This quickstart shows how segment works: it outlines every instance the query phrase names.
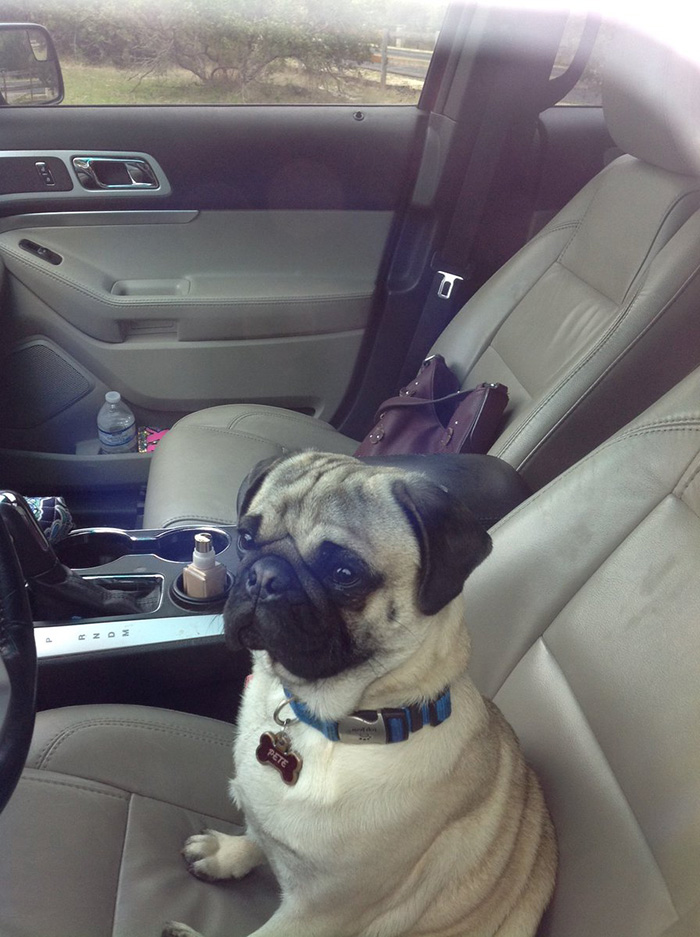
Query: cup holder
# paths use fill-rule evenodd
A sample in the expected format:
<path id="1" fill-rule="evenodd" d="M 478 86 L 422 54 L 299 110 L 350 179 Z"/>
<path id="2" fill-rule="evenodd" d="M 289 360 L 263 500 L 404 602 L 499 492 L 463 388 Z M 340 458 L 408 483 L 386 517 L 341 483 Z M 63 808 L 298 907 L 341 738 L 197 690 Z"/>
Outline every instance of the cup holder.
<path id="1" fill-rule="evenodd" d="M 221 610 L 230 591 L 233 585 L 233 576 L 227 570 L 225 587 L 224 591 L 218 595 L 212 596 L 205 598 L 195 598 L 188 595 L 184 590 L 183 577 L 182 573 L 174 580 L 170 587 L 170 598 L 178 605 L 188 610 L 209 611 L 207 610 L 217 611 Z"/>
<path id="2" fill-rule="evenodd" d="M 130 534 L 122 530 L 109 528 L 96 528 L 75 531 L 54 546 L 60 561 L 70 568 L 84 569 L 102 566 L 128 555 L 153 554 L 166 561 L 184 563 L 191 561 L 194 548 L 194 538 L 196 533 L 207 533 L 211 536 L 213 549 L 217 555 L 222 552 L 230 545 L 231 539 L 227 533 L 216 528 L 193 527 L 146 533 L 142 536 L 138 533 Z"/>
<path id="3" fill-rule="evenodd" d="M 87 529 L 73 532 L 66 538 L 55 544 L 55 552 L 62 563 L 71 568 L 90 568 L 104 565 L 133 552 L 133 540 L 126 532 L 116 529 Z"/>
<path id="4" fill-rule="evenodd" d="M 223 552 L 230 545 L 230 537 L 222 531 L 211 528 L 176 528 L 157 535 L 154 539 L 153 548 L 148 551 L 154 553 L 163 559 L 176 562 L 187 562 L 191 561 L 194 548 L 194 538 L 197 533 L 206 533 L 211 536 L 213 549 L 216 554 Z"/>

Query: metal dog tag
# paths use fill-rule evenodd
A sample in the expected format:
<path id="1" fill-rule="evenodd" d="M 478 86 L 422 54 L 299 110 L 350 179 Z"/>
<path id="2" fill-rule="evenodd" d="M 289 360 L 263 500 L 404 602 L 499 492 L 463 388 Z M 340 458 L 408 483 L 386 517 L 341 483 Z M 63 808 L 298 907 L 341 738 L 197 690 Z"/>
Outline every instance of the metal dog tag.
<path id="1" fill-rule="evenodd" d="M 265 731 L 260 737 L 260 742 L 256 750 L 256 758 L 262 764 L 267 764 L 276 769 L 285 783 L 291 786 L 297 782 L 302 766 L 302 757 L 291 750 L 291 740 L 285 731 L 274 733 Z"/>

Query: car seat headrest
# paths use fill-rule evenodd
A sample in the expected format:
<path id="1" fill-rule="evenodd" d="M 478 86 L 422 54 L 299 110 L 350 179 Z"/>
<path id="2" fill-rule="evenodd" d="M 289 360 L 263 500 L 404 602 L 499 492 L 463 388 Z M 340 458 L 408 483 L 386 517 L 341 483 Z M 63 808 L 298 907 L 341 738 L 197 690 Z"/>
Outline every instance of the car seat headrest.
<path id="1" fill-rule="evenodd" d="M 626 152 L 646 162 L 672 172 L 689 175 L 700 175 L 700 60 L 693 61 L 653 37 L 620 25 L 615 30 L 606 52 L 606 63 L 603 81 L 603 107 L 609 131 L 617 145 Z"/>

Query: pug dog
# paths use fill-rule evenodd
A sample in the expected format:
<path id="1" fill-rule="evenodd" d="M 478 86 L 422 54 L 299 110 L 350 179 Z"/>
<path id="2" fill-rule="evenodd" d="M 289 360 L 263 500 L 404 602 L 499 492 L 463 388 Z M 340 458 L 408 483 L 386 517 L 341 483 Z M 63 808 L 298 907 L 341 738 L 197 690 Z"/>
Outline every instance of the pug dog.
<path id="1" fill-rule="evenodd" d="M 239 496 L 239 569 L 224 614 L 227 641 L 251 649 L 254 663 L 240 706 L 231 795 L 246 817 L 246 833 L 237 837 L 210 831 L 189 838 L 182 853 L 191 874 L 207 881 L 241 878 L 267 860 L 280 883 L 282 904 L 253 937 L 531 937 L 555 887 L 556 840 L 539 781 L 525 762 L 514 733 L 494 704 L 481 696 L 467 673 L 469 646 L 462 589 L 465 579 L 491 552 L 490 537 L 460 500 L 421 473 L 335 454 L 301 452 L 256 467 Z M 191 928 L 171 922 L 163 933 L 169 937 L 193 937 Z"/>

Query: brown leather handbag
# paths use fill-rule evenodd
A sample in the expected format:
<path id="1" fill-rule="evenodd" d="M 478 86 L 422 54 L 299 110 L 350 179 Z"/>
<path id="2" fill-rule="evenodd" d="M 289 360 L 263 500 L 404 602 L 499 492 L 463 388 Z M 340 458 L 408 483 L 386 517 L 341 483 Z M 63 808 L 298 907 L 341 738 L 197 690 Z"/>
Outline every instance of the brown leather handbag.
<path id="1" fill-rule="evenodd" d="M 415 379 L 395 396 L 383 402 L 375 415 L 375 425 L 356 450 L 355 455 L 360 456 L 435 453 L 485 453 L 497 437 L 502 417 L 508 402 L 508 388 L 501 383 L 483 383 L 471 390 L 459 390 L 459 381 L 440 355 L 434 355 L 424 361 Z"/>

